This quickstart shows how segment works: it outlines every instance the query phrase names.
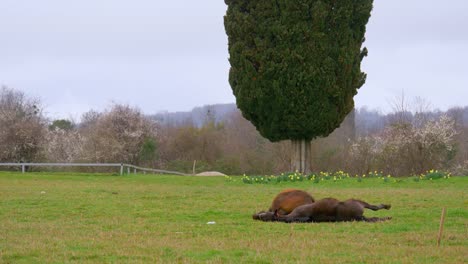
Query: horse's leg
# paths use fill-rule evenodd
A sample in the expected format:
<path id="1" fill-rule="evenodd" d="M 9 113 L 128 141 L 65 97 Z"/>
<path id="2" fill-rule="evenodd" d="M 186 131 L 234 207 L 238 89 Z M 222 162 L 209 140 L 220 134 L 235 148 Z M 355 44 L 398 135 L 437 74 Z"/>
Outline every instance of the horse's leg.
<path id="1" fill-rule="evenodd" d="M 296 222 L 294 218 L 285 216 L 281 216 L 281 215 L 279 216 L 275 216 L 273 221 L 283 222 L 288 223 Z"/>
<path id="2" fill-rule="evenodd" d="M 288 211 L 287 213 L 286 211 L 282 209 L 279 209 L 276 211 L 278 215 L 288 215 Z"/>
<path id="3" fill-rule="evenodd" d="M 353 200 L 361 204 L 365 208 L 370 209 L 376 211 L 382 209 L 384 209 L 389 210 L 391 207 L 391 205 L 384 204 L 376 205 L 372 205 L 360 200 Z"/>
<path id="4" fill-rule="evenodd" d="M 346 221 L 346 219 L 340 219 L 342 218 L 335 216 L 320 215 L 312 217 L 308 220 L 311 222 L 337 222 Z"/>
<path id="5" fill-rule="evenodd" d="M 311 221 L 310 217 L 306 216 L 290 216 L 292 215 L 283 216 L 279 215 L 281 216 L 275 216 L 273 221 L 276 221 L 290 223 L 300 222 L 304 223 L 305 222 L 309 222 Z"/>
<path id="6" fill-rule="evenodd" d="M 310 218 L 308 217 L 296 217 L 294 218 L 289 219 L 286 221 L 287 223 L 300 222 L 298 223 L 310 222 Z"/>

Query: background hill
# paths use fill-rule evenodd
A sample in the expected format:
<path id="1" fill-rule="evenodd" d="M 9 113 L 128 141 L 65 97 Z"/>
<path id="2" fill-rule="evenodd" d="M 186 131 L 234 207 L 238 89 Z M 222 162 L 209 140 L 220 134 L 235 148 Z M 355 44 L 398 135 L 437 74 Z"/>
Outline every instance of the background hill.
<path id="1" fill-rule="evenodd" d="M 163 112 L 149 116 L 162 124 L 168 126 L 172 126 L 193 125 L 197 127 L 201 127 L 208 120 L 212 120 L 218 123 L 227 120 L 229 116 L 238 111 L 236 104 L 232 103 L 230 104 L 221 104 L 207 105 L 195 108 L 191 111 L 185 112 Z"/>

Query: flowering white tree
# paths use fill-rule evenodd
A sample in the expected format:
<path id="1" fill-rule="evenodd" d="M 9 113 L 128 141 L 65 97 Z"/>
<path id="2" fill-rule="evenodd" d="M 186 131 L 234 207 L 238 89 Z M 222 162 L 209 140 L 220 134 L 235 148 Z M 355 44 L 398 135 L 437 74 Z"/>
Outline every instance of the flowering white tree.
<path id="1" fill-rule="evenodd" d="M 453 120 L 444 114 L 438 120 L 428 121 L 420 126 L 415 126 L 410 123 L 397 123 L 386 128 L 380 135 L 366 137 L 359 140 L 352 146 L 351 151 L 354 161 L 364 166 L 367 170 L 378 169 L 382 169 L 395 175 L 401 175 L 418 174 L 434 168 L 446 167 L 447 163 L 452 159 L 455 153 L 455 143 L 454 138 L 456 134 L 455 126 Z M 375 164 L 376 168 L 369 168 L 369 164 Z"/>
<path id="2" fill-rule="evenodd" d="M 46 143 L 44 147 L 45 155 L 47 160 L 51 162 L 75 162 L 80 160 L 83 152 L 83 139 L 81 135 L 76 130 L 72 130 L 62 129 L 57 127 L 53 129 L 48 131 L 46 135 Z"/>
<path id="3" fill-rule="evenodd" d="M 138 109 L 125 105 L 114 105 L 110 110 L 98 115 L 92 113 L 92 117 L 81 130 L 83 138 L 83 156 L 85 160 L 96 162 L 118 162 L 139 163 L 141 154 L 146 143 L 155 139 L 157 130 L 156 123 L 143 115 Z"/>
<path id="4" fill-rule="evenodd" d="M 419 167 L 420 171 L 422 171 L 443 166 L 447 162 L 454 157 L 455 151 L 455 147 L 454 138 L 457 133 L 455 127 L 454 120 L 450 118 L 446 115 L 442 115 L 437 121 L 428 121 L 421 129 L 417 129 L 414 131 L 413 140 L 417 151 Z"/>

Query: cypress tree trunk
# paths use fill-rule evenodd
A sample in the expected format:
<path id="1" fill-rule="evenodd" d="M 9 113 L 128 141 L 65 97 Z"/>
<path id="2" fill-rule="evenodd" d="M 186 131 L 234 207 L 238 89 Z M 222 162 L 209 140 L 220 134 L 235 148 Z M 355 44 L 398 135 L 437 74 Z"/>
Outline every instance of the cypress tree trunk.
<path id="1" fill-rule="evenodd" d="M 292 149 L 293 153 L 292 157 L 291 166 L 292 171 L 297 171 L 303 174 L 310 174 L 311 172 L 310 166 L 311 142 L 307 140 L 303 139 L 304 140 L 291 140 L 292 144 Z"/>

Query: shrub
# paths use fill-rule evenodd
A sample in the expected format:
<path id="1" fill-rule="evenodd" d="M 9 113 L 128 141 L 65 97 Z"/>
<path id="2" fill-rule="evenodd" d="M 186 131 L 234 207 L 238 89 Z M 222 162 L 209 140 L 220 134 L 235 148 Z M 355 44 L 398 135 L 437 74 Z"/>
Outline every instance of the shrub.
<path id="1" fill-rule="evenodd" d="M 40 159 L 41 148 L 44 141 L 46 129 L 46 121 L 42 114 L 42 108 L 39 100 L 26 97 L 24 93 L 3 86 L 0 90 L 0 161 L 11 162 L 31 162 Z"/>
<path id="2" fill-rule="evenodd" d="M 353 162 L 361 166 L 366 173 L 374 169 L 378 168 L 397 176 L 401 176 L 415 174 L 419 174 L 432 168 L 436 168 L 447 167 L 448 163 L 453 159 L 455 151 L 455 146 L 454 137 L 456 133 L 454 126 L 453 120 L 443 114 L 438 120 L 426 122 L 423 126 L 415 126 L 409 123 L 398 123 L 386 128 L 382 133 L 376 136 L 369 136 L 358 140 L 351 148 Z"/>

